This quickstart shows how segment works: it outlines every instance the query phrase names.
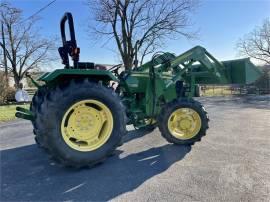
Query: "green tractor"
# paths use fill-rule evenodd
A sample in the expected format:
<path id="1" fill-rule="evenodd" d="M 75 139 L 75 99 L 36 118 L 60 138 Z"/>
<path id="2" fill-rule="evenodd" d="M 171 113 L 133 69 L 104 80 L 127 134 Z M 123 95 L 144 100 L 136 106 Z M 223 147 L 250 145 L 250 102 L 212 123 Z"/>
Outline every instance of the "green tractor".
<path id="1" fill-rule="evenodd" d="M 117 65 L 107 70 L 93 63 L 79 62 L 79 56 L 80 50 L 77 46 L 75 36 L 72 15 L 66 12 L 60 23 L 63 46 L 58 49 L 65 67 L 43 75 L 37 80 L 45 83 L 41 86 L 32 80 L 39 88 L 34 96 L 29 110 L 22 108 L 17 108 L 16 117 L 32 120 L 36 143 L 45 150 L 58 162 L 65 166 L 80 167 L 95 165 L 110 156 L 121 143 L 122 138 L 126 133 L 126 125 L 132 125 L 136 128 L 143 128 L 150 131 L 158 127 L 162 135 L 168 142 L 180 145 L 191 145 L 201 140 L 205 136 L 209 121 L 207 113 L 201 103 L 192 99 L 196 93 L 196 84 L 201 83 L 237 83 L 239 78 L 232 78 L 234 63 L 226 66 L 217 60 L 203 48 L 198 46 L 178 56 L 167 52 L 160 52 L 154 55 L 150 61 L 129 71 L 121 71 L 122 65 Z M 67 21 L 69 26 L 70 40 L 66 40 L 65 27 Z M 73 66 L 70 65 L 69 56 L 73 61 Z M 242 83 L 247 83 L 246 74 L 245 79 Z M 241 77 L 243 73 L 238 75 Z"/>

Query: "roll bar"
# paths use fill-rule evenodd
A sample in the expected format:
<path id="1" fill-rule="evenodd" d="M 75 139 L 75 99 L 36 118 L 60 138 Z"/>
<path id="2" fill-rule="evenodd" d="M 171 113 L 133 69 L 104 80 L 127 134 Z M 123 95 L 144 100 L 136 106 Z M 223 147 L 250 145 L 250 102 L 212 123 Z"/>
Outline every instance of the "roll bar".
<path id="1" fill-rule="evenodd" d="M 62 18 L 60 22 L 61 37 L 62 39 L 63 46 L 58 49 L 62 62 L 65 66 L 65 68 L 71 68 L 69 62 L 69 55 L 72 59 L 74 64 L 73 67 L 74 68 L 78 68 L 78 65 L 80 50 L 77 46 L 74 28 L 73 18 L 71 13 L 67 12 L 66 12 Z M 66 39 L 65 27 L 67 21 L 68 23 L 70 37 L 70 41 Z"/>

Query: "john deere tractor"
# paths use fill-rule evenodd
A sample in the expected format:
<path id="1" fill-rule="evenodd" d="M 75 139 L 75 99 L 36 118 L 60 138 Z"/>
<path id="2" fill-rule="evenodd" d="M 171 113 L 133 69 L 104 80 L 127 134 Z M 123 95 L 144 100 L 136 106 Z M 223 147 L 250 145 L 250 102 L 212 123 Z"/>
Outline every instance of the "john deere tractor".
<path id="1" fill-rule="evenodd" d="M 22 108 L 17 108 L 16 117 L 32 120 L 36 143 L 45 150 L 58 162 L 66 166 L 79 167 L 95 165 L 110 156 L 121 143 L 121 139 L 126 133 L 126 125 L 132 125 L 136 128 L 143 128 L 150 131 L 157 127 L 162 135 L 168 142 L 180 145 L 192 145 L 206 135 L 209 119 L 203 105 L 191 98 L 196 94 L 196 85 L 202 83 L 221 83 L 225 84 L 232 83 L 251 83 L 261 74 L 247 59 L 236 61 L 229 61 L 222 63 L 217 60 L 202 47 L 197 46 L 178 56 L 167 52 L 160 52 L 155 54 L 150 61 L 131 70 L 121 71 L 123 65 L 117 65 L 107 70 L 91 62 L 79 62 L 79 56 L 80 50 L 77 46 L 71 13 L 66 13 L 60 23 L 63 46 L 58 49 L 65 67 L 43 75 L 37 80 L 43 82 L 42 87 L 35 80 L 31 80 L 39 88 L 34 96 L 29 110 Z M 66 39 L 65 28 L 66 23 L 68 23 L 70 38 Z M 73 64 L 68 61 L 71 57 Z"/>

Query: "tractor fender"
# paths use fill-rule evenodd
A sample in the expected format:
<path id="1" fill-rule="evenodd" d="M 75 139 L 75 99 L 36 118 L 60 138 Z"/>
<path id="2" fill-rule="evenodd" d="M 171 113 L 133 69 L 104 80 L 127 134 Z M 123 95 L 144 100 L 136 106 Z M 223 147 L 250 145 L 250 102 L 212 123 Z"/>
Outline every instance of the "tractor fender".
<path id="1" fill-rule="evenodd" d="M 93 78 L 97 80 L 106 81 L 114 81 L 119 82 L 118 78 L 115 77 L 110 71 L 106 70 L 86 69 L 58 69 L 54 71 L 49 73 L 46 73 L 41 76 L 36 80 L 40 81 L 44 81 L 46 83 L 50 83 L 64 77 L 65 78 Z"/>

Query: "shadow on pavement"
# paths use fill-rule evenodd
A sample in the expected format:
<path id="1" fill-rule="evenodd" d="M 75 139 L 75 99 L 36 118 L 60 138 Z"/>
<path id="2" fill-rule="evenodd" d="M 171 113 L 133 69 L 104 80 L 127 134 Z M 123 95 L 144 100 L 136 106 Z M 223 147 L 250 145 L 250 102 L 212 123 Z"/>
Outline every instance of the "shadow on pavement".
<path id="1" fill-rule="evenodd" d="M 142 137 L 152 132 L 146 129 L 142 128 L 140 129 L 136 129 L 128 131 L 127 135 L 123 136 L 122 142 L 125 143 L 126 143 L 135 139 L 141 138 Z"/>
<path id="2" fill-rule="evenodd" d="M 35 145 L 31 145 L 23 147 L 1 151 L 1 201 L 58 201 L 62 200 L 89 201 L 106 201 L 133 190 L 140 186 L 140 185 L 154 176 L 166 171 L 170 166 L 184 158 L 187 153 L 192 149 L 188 146 L 177 146 L 169 144 L 158 147 L 121 157 L 122 150 L 117 150 L 116 155 L 108 159 L 102 164 L 91 169 L 87 169 L 75 170 L 63 168 L 48 161 L 45 154 Z"/>

